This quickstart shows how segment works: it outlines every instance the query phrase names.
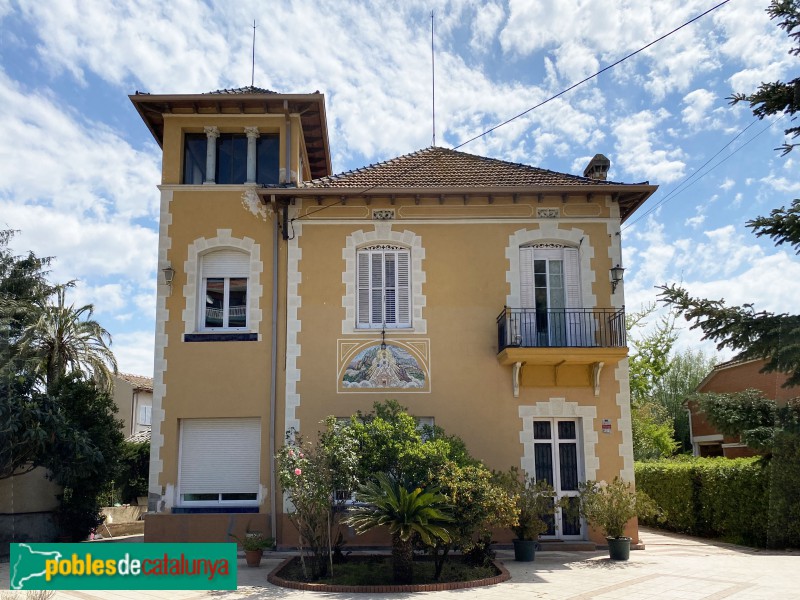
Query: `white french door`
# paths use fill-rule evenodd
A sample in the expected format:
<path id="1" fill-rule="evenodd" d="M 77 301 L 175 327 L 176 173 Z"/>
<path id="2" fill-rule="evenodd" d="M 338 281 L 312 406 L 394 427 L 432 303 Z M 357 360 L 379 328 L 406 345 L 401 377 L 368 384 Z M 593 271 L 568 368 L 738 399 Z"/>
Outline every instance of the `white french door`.
<path id="1" fill-rule="evenodd" d="M 559 497 L 567 497 L 570 504 L 576 507 L 578 500 L 578 483 L 584 481 L 583 458 L 581 451 L 579 420 L 575 419 L 549 418 L 542 418 L 533 420 L 534 476 L 536 480 L 545 480 L 555 489 Z M 582 520 L 577 516 L 571 516 L 559 509 L 554 518 L 550 520 L 549 529 L 542 537 L 546 539 L 583 539 Z"/>
<path id="2" fill-rule="evenodd" d="M 564 347 L 577 345 L 575 320 L 580 318 L 576 312 L 569 310 L 580 308 L 580 286 L 578 262 L 578 250 L 554 244 L 543 244 L 520 248 L 520 276 L 522 309 L 529 309 L 523 312 L 521 322 L 524 345 L 536 347 Z"/>

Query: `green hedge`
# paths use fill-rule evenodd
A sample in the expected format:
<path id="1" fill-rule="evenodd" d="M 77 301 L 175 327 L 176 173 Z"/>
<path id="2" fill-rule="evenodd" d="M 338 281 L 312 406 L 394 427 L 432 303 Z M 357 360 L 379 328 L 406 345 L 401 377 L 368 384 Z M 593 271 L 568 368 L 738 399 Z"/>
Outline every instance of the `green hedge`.
<path id="1" fill-rule="evenodd" d="M 635 463 L 636 487 L 651 496 L 661 510 L 661 520 L 640 518 L 642 523 L 684 533 L 717 538 L 758 547 L 766 547 L 769 518 L 769 468 L 764 468 L 757 458 L 728 459 L 722 458 L 697 458 L 689 460 L 669 460 Z"/>

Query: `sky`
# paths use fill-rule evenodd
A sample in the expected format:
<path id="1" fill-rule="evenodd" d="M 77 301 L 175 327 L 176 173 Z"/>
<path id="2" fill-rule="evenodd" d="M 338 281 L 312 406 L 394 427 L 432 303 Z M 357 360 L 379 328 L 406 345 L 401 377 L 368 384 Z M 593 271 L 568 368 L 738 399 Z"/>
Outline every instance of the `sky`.
<path id="1" fill-rule="evenodd" d="M 431 10 L 435 17 L 436 144 L 451 148 L 561 92 L 717 5 L 720 0 L 497 0 L 311 1 L 0 0 L 0 228 L 20 231 L 10 243 L 15 252 L 54 257 L 52 280 L 77 282 L 71 300 L 95 305 L 95 317 L 112 335 L 120 371 L 152 376 L 161 151 L 126 96 L 140 90 L 156 94 L 194 93 L 251 84 L 253 21 L 256 25 L 254 85 L 283 93 L 324 92 L 334 173 L 358 167 L 431 146 Z M 732 92 L 753 92 L 761 81 L 787 80 L 797 75 L 800 58 L 789 55 L 789 37 L 766 15 L 767 0 L 732 0 L 592 80 L 463 147 L 462 151 L 579 175 L 594 154 L 603 153 L 612 161 L 608 179 L 630 183 L 649 181 L 660 190 L 622 227 L 626 307 L 636 311 L 657 299 L 657 285 L 680 282 L 694 296 L 725 299 L 730 304 L 753 303 L 758 310 L 795 312 L 800 290 L 800 259 L 789 249 L 755 237 L 744 223 L 790 201 L 800 193 L 799 152 L 781 157 L 786 119 L 755 120 L 747 105 L 729 106 Z M 682 320 L 678 348 L 716 350 Z"/>

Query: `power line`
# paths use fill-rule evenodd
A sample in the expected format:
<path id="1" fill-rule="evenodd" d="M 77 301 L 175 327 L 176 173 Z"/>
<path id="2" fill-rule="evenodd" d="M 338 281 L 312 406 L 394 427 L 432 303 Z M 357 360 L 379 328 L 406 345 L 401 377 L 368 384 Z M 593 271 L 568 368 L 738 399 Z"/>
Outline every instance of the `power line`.
<path id="1" fill-rule="evenodd" d="M 637 218 L 625 224 L 621 231 L 626 230 L 689 188 L 732 157 L 741 150 L 756 139 L 781 120 L 783 115 L 769 124 L 706 171 L 703 173 L 703 169 L 747 131 L 751 127 L 761 120 L 756 118 L 723 146 L 700 167 L 691 175 L 688 176 L 669 192 L 666 196 L 645 212 L 637 216 Z"/>
<path id="2" fill-rule="evenodd" d="M 730 0 L 723 1 L 642 47 L 607 66 L 556 94 L 516 115 L 451 148 L 456 150 L 506 125 L 542 106 L 556 99 L 640 53 L 728 3 Z M 342 203 L 341 200 L 332 204 L 317 209 L 299 217 L 292 219 L 292 221 L 302 219 Z M 409 168 L 399 174 L 403 175 L 409 173 L 425 165 L 428 161 L 424 161 Z M 379 186 L 375 184 L 355 193 L 364 194 Z"/>
<path id="3" fill-rule="evenodd" d="M 597 77 L 606 71 L 616 66 L 647 49 L 715 10 L 728 3 L 731 0 L 725 0 L 674 29 L 668 33 L 663 35 L 637 50 L 631 53 L 567 88 L 555 95 L 491 128 L 453 148 L 457 149 L 488 134 L 497 129 L 504 126 L 538 108 L 563 95 L 581 85 Z"/>

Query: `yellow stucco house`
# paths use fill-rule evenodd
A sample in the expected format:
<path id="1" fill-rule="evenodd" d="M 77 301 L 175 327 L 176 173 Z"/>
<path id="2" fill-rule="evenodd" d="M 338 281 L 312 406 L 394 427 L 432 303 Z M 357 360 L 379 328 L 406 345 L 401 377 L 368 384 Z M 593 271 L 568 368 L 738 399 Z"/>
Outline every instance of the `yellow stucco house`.
<path id="1" fill-rule="evenodd" d="M 249 529 L 273 533 L 283 545 L 294 539 L 275 480 L 272 456 L 290 427 L 312 435 L 325 415 L 344 417 L 393 397 L 413 414 L 463 438 L 471 452 L 495 470 L 515 465 L 552 482 L 562 495 L 574 495 L 579 480 L 634 477 L 619 226 L 657 189 L 648 183 L 626 184 L 606 180 L 609 159 L 595 155 L 581 177 L 434 147 L 337 175 L 332 174 L 323 94 L 281 94 L 251 87 L 197 95 L 131 95 L 131 100 L 163 150 L 156 347 L 152 417 L 152 452 L 146 537 L 148 541 L 226 541 L 228 533 Z M 552 532 L 557 539 L 588 540 L 587 527 L 567 524 Z M 628 533 L 637 539 L 635 523 Z"/>

